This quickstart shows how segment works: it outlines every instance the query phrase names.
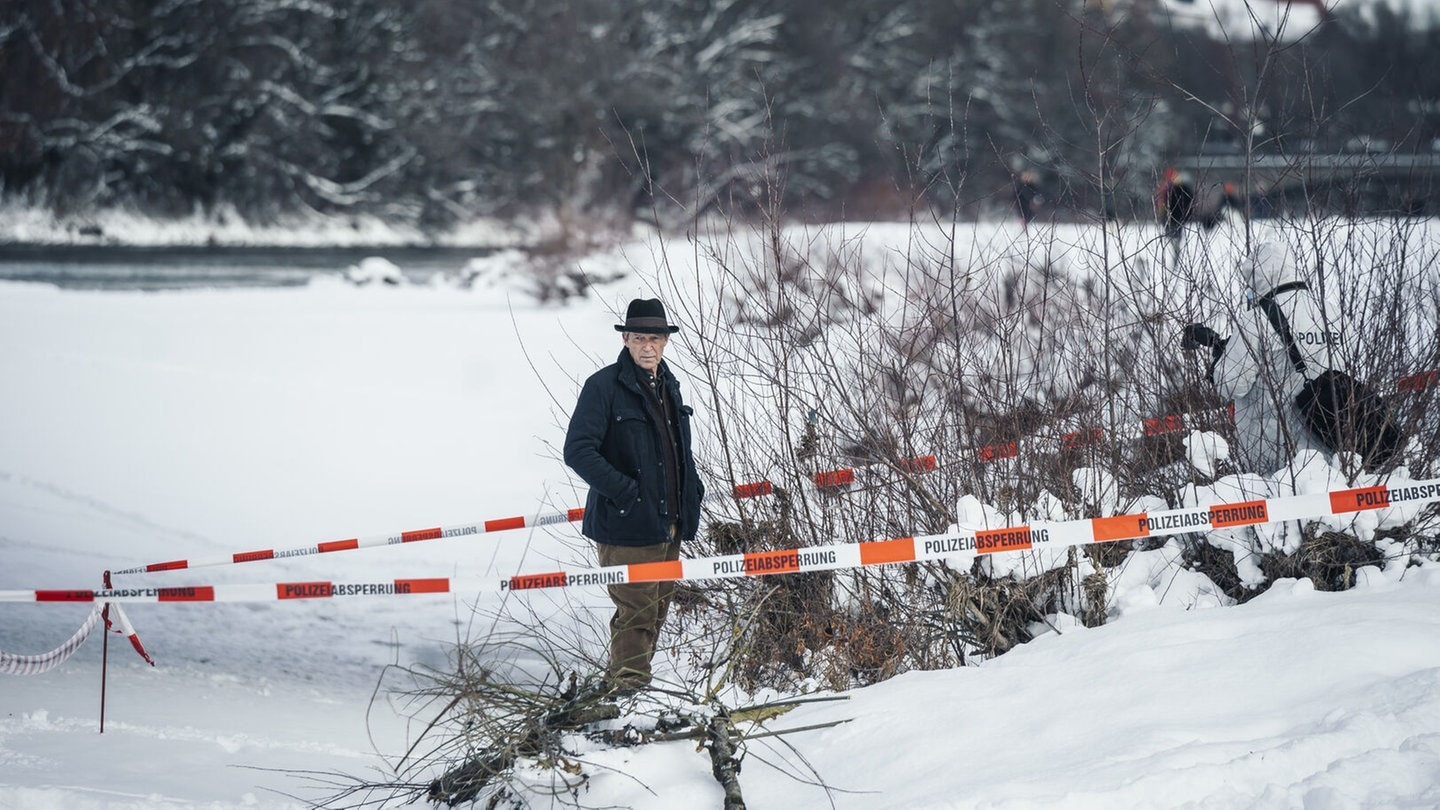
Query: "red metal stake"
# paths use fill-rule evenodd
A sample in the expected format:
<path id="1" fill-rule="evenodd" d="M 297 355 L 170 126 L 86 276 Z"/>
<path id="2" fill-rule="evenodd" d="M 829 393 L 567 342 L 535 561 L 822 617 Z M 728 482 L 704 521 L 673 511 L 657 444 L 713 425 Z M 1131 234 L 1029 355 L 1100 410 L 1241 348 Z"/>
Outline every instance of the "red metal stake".
<path id="1" fill-rule="evenodd" d="M 108 653 L 109 621 L 110 605 L 106 604 L 102 612 L 103 633 L 102 656 L 102 675 L 100 705 L 99 733 L 103 735 L 104 729 L 106 698 L 106 690 L 108 671 Z M 104 587 L 108 590 L 112 588 L 111 571 L 105 570 L 103 577 Z"/>

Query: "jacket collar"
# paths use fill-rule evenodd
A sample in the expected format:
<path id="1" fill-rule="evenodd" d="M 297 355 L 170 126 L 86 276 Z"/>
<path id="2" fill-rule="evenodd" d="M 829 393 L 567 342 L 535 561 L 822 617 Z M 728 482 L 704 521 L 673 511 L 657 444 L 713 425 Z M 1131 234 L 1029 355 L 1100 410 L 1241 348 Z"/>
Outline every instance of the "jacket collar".
<path id="1" fill-rule="evenodd" d="M 638 393 L 643 393 L 644 372 L 634 361 L 627 349 L 622 347 L 617 363 L 620 369 L 619 378 L 624 385 Z M 662 360 L 655 375 L 661 385 L 670 390 L 676 387 L 677 383 L 670 371 L 666 361 Z"/>

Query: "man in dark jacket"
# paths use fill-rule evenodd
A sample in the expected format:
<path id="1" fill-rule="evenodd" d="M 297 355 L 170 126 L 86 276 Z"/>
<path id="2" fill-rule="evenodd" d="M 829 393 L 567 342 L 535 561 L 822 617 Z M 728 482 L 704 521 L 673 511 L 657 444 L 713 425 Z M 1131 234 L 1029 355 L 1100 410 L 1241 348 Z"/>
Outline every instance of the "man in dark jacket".
<path id="1" fill-rule="evenodd" d="M 1165 170 L 1162 180 L 1157 191 L 1156 202 L 1157 212 L 1167 237 L 1177 244 L 1182 236 L 1186 225 L 1191 221 L 1194 213 L 1194 189 L 1188 177 L 1172 167 Z"/>
<path id="2" fill-rule="evenodd" d="M 691 443 L 691 409 L 683 404 L 679 384 L 662 358 L 670 335 L 680 328 L 669 323 L 661 300 L 638 298 L 629 304 L 625 323 L 614 328 L 622 333 L 624 348 L 616 362 L 587 378 L 571 418 L 564 446 L 564 461 L 590 486 L 581 532 L 596 542 L 601 567 L 678 560 L 682 542 L 695 538 L 704 488 L 695 469 Z M 614 604 L 608 677 L 612 688 L 629 692 L 643 687 L 651 681 L 651 662 L 674 588 L 674 582 L 609 585 L 609 594 Z"/>

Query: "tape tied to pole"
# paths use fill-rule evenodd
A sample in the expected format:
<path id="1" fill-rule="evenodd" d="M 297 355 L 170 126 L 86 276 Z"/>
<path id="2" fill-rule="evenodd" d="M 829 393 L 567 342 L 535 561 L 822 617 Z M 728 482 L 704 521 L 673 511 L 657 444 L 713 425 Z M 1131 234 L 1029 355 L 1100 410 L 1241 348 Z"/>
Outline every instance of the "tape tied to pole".
<path id="1" fill-rule="evenodd" d="M 155 666 L 155 662 L 144 648 L 133 626 L 120 605 L 101 601 L 93 606 L 85 621 L 72 637 L 59 647 L 47 653 L 32 655 L 13 654 L 0 651 L 0 674 L 29 675 L 43 674 L 57 667 L 73 655 L 89 637 L 97 625 L 104 622 L 106 631 L 124 635 L 137 653 L 151 666 Z M 111 571 L 105 571 L 103 579 L 107 590 L 112 588 Z"/>

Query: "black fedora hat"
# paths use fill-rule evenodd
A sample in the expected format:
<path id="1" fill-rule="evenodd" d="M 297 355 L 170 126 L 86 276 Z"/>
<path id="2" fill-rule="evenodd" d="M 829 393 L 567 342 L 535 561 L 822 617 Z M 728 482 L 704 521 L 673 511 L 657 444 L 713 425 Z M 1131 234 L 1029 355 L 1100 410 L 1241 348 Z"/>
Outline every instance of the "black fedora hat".
<path id="1" fill-rule="evenodd" d="M 633 299 L 627 309 L 625 323 L 614 326 L 616 331 L 623 332 L 654 334 L 671 334 L 679 331 L 679 327 L 669 324 L 663 303 L 658 299 Z"/>

